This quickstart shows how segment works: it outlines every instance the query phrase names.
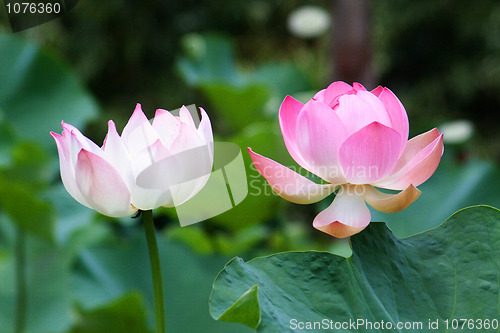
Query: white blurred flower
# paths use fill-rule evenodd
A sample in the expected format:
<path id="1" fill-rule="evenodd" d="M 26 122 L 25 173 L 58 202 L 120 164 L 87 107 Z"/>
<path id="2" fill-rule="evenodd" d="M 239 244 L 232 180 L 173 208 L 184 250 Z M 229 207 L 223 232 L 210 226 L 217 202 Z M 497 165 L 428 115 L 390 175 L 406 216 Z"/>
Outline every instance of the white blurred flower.
<path id="1" fill-rule="evenodd" d="M 303 38 L 314 38 L 326 32 L 331 27 L 331 16 L 329 12 L 323 8 L 317 6 L 307 5 L 296 9 L 288 16 L 288 29 L 295 36 Z"/>
<path id="2" fill-rule="evenodd" d="M 474 131 L 474 127 L 471 121 L 467 120 L 456 120 L 445 123 L 439 127 L 440 132 L 444 135 L 442 140 L 446 143 L 451 144 L 460 144 L 465 142 L 471 138 Z"/>

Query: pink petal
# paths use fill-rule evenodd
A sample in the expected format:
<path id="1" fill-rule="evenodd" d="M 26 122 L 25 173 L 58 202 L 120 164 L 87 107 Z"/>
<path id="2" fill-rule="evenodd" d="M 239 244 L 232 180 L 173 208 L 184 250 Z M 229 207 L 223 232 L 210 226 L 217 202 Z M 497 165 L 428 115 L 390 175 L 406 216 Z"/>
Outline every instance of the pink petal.
<path id="1" fill-rule="evenodd" d="M 247 148 L 254 165 L 259 172 L 269 183 L 274 192 L 283 198 L 289 201 L 300 204 L 307 204 L 316 202 L 324 198 L 333 192 L 337 188 L 333 185 L 323 185 L 317 184 L 286 167 L 272 160 L 254 152 L 249 148 Z"/>
<path id="2" fill-rule="evenodd" d="M 64 130 L 73 135 L 79 143 L 79 146 L 94 153 L 99 154 L 101 153 L 101 149 L 92 141 L 86 137 L 75 127 L 69 124 L 62 122 L 62 126 Z"/>
<path id="3" fill-rule="evenodd" d="M 394 173 L 398 171 L 409 163 L 413 159 L 423 150 L 427 147 L 440 136 L 440 134 L 436 127 L 433 129 L 414 137 L 407 142 L 405 149 L 401 155 L 395 168 Z"/>
<path id="4" fill-rule="evenodd" d="M 199 135 L 209 147 L 210 153 L 211 153 L 211 157 L 213 160 L 214 148 L 214 144 L 213 133 L 211 124 L 210 119 L 208 115 L 203 108 L 200 107 L 201 119 L 200 123 L 197 130 Z"/>
<path id="5" fill-rule="evenodd" d="M 384 87 L 380 86 L 378 86 L 378 87 L 372 90 L 371 93 L 378 97 L 379 97 L 379 96 L 382 92 L 384 89 Z"/>
<path id="6" fill-rule="evenodd" d="M 302 167 L 307 170 L 312 172 L 306 161 L 303 158 L 297 148 L 296 131 L 297 119 L 300 112 L 304 104 L 296 100 L 292 96 L 287 96 L 284 100 L 280 107 L 279 114 L 279 121 L 281 130 L 286 147 L 292 158 Z"/>
<path id="7" fill-rule="evenodd" d="M 383 88 L 383 89 L 379 95 L 379 99 L 381 100 L 385 107 L 389 115 L 391 122 L 392 126 L 391 127 L 400 133 L 402 139 L 402 143 L 400 152 L 403 152 L 405 146 L 408 139 L 409 127 L 409 123 L 407 113 L 404 107 L 397 97 L 387 88 Z"/>
<path id="8" fill-rule="evenodd" d="M 361 231 L 370 223 L 371 215 L 369 210 L 366 205 L 362 196 L 364 188 L 351 185 L 344 185 L 337 194 L 331 205 L 317 215 L 313 222 L 313 226 L 317 229 L 338 238 L 342 238 L 350 236 Z"/>
<path id="9" fill-rule="evenodd" d="M 443 136 L 440 135 L 417 153 L 419 147 L 427 142 L 427 140 L 435 135 L 435 129 L 409 141 L 406 149 L 402 157 L 406 164 L 397 171 L 387 178 L 372 185 L 384 188 L 397 190 L 401 190 L 410 185 L 418 186 L 430 178 L 437 168 L 444 150 L 443 143 Z M 411 154 L 414 154 L 410 160 Z"/>
<path id="10" fill-rule="evenodd" d="M 340 184 L 346 182 L 339 163 L 339 150 L 347 135 L 347 131 L 338 116 L 332 109 L 322 102 L 314 99 L 305 104 L 297 119 L 296 140 L 298 150 L 310 168 L 312 172 L 327 181 L 334 184 Z"/>
<path id="11" fill-rule="evenodd" d="M 364 198 L 366 202 L 374 208 L 384 213 L 393 213 L 398 212 L 406 208 L 416 200 L 420 196 L 421 192 L 414 186 L 410 185 L 402 191 L 396 194 L 390 194 L 381 192 L 373 187 L 366 184 Z"/>
<path id="12" fill-rule="evenodd" d="M 61 179 L 65 188 L 70 195 L 77 201 L 83 205 L 91 208 L 80 192 L 77 185 L 74 172 L 73 164 L 71 163 L 70 152 L 70 135 L 67 131 L 63 131 L 63 136 L 53 132 L 50 132 L 51 136 L 55 139 L 58 151 L 59 157 Z"/>
<path id="13" fill-rule="evenodd" d="M 157 109 L 155 115 L 152 125 L 153 128 L 156 132 L 162 141 L 164 145 L 168 146 L 170 143 L 176 136 L 179 130 L 179 125 L 180 120 L 173 115 L 169 111 L 161 109 Z"/>
<path id="14" fill-rule="evenodd" d="M 314 99 L 321 101 L 327 105 L 331 107 L 335 106 L 337 104 L 338 98 L 342 95 L 350 92 L 354 92 L 353 87 L 346 83 L 341 81 L 337 81 L 330 84 L 327 88 L 322 90 L 315 94 Z"/>
<path id="15" fill-rule="evenodd" d="M 357 82 L 354 82 L 353 85 L 353 87 L 356 92 L 363 91 L 367 91 L 365 87 L 361 84 Z"/>
<path id="16" fill-rule="evenodd" d="M 203 138 L 204 138 L 205 142 L 213 142 L 213 135 L 212 128 L 209 116 L 208 115 L 204 109 L 200 107 L 201 119 L 200 123 L 198 127 L 198 131 Z"/>
<path id="17" fill-rule="evenodd" d="M 127 184 L 130 184 L 133 179 L 130 161 L 131 158 L 129 153 L 117 131 L 114 123 L 111 119 L 108 123 L 108 132 L 106 136 L 105 143 L 103 147 L 104 151 L 104 158 L 119 172 L 121 176 Z"/>
<path id="18" fill-rule="evenodd" d="M 194 121 L 190 112 L 185 106 L 182 106 L 179 112 L 180 120 L 186 124 L 194 128 L 196 127 Z"/>
<path id="19" fill-rule="evenodd" d="M 369 124 L 376 121 L 386 126 L 391 127 L 391 120 L 383 104 L 376 96 L 369 92 L 365 91 L 360 91 L 355 95 L 344 95 L 340 97 L 338 106 L 335 109 L 337 114 L 340 118 L 347 129 L 349 135 L 350 135 Z"/>
<path id="20" fill-rule="evenodd" d="M 377 122 L 373 122 L 350 136 L 342 145 L 340 149 L 340 162 L 345 175 L 349 182 L 353 184 L 368 184 L 383 178 L 390 174 L 396 164 L 398 159 L 401 139 L 399 133 L 392 129 Z"/>
<path id="21" fill-rule="evenodd" d="M 50 134 L 54 139 L 56 143 L 59 155 L 59 156 L 64 158 L 64 159 L 69 161 L 70 157 L 70 135 L 71 134 L 66 131 L 62 131 L 62 135 L 54 132 L 50 132 Z"/>
<path id="22" fill-rule="evenodd" d="M 73 130 L 68 136 L 69 144 L 69 162 L 71 163 L 73 170 L 76 168 L 77 161 L 78 155 L 82 149 L 84 149 L 92 152 L 97 155 L 101 156 L 103 152 L 99 149 L 94 150 L 90 150 L 88 149 L 88 145 L 82 144 L 82 140 L 81 142 Z"/>
<path id="23" fill-rule="evenodd" d="M 181 121 L 178 126 L 179 126 L 179 130 L 176 137 L 173 139 L 167 147 L 173 155 L 174 154 L 198 147 L 202 146 L 206 146 L 204 139 L 198 133 L 196 128 L 189 125 Z"/>
<path id="24" fill-rule="evenodd" d="M 133 155 L 150 145 L 154 142 L 159 139 L 158 135 L 143 112 L 142 113 L 141 105 L 138 103 L 131 117 L 123 130 L 122 135 L 123 144 L 124 143 L 128 150 L 129 154 Z"/>
<path id="25" fill-rule="evenodd" d="M 93 209 L 105 215 L 113 217 L 121 217 L 128 216 L 138 210 L 130 204 L 130 192 L 117 170 L 112 167 L 107 161 L 95 154 L 84 149 L 82 149 L 78 156 L 75 172 L 78 187 L 85 199 Z"/>

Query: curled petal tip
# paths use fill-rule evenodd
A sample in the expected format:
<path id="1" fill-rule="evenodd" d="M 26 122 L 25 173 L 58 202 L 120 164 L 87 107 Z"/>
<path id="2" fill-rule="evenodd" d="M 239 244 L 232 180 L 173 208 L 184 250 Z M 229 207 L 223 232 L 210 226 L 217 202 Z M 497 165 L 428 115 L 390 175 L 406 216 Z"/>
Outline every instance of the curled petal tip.
<path id="1" fill-rule="evenodd" d="M 400 192 L 396 194 L 389 194 L 381 192 L 371 186 L 365 186 L 365 191 L 364 198 L 369 205 L 381 212 L 386 213 L 393 213 L 398 212 L 406 208 L 410 205 L 417 200 L 421 193 L 414 185 L 410 184 L 407 188 Z"/>
<path id="2" fill-rule="evenodd" d="M 413 138 L 408 142 L 407 147 L 403 153 L 398 164 L 395 168 L 396 172 L 385 179 L 375 184 L 376 186 L 389 189 L 402 190 L 411 184 L 417 186 L 428 180 L 434 173 L 438 166 L 444 151 L 443 140 L 443 134 L 439 135 L 437 131 L 432 130 Z"/>
<path id="3" fill-rule="evenodd" d="M 52 131 L 49 132 L 49 134 L 55 139 L 59 139 L 57 138 L 61 137 L 61 135 Z"/>

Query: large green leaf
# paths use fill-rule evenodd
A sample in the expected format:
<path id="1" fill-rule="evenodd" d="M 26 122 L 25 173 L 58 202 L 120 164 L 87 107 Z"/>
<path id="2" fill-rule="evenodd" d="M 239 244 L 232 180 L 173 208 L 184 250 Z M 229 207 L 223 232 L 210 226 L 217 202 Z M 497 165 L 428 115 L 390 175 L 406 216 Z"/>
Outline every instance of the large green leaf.
<path id="1" fill-rule="evenodd" d="M 298 323 L 316 322 L 336 324 L 364 319 L 366 323 L 386 323 L 385 329 L 374 329 L 364 325 L 336 328 L 335 332 L 446 332 L 445 319 L 498 319 L 500 311 L 499 301 L 500 231 L 500 210 L 486 206 L 478 206 L 459 211 L 439 227 L 424 233 L 405 239 L 397 239 L 383 223 L 373 223 L 364 231 L 351 238 L 354 256 L 346 259 L 326 252 L 288 252 L 255 259 L 246 263 L 240 258 L 233 259 L 218 276 L 213 287 L 210 311 L 213 318 L 246 323 L 256 323 L 250 318 L 261 317 L 257 332 L 319 332 L 321 329 L 300 329 Z M 247 303 L 247 318 L 241 320 L 241 311 L 233 313 L 234 303 Z M 397 322 L 423 323 L 421 328 L 396 329 Z M 258 287 L 258 302 L 251 302 L 247 297 Z M 439 325 L 439 330 L 431 330 L 428 326 L 429 320 Z M 465 327 L 461 332 L 478 332 L 478 329 Z M 499 330 L 484 330 L 490 332 Z"/>
<path id="2" fill-rule="evenodd" d="M 53 140 L 48 135 L 49 131 L 60 131 L 61 120 L 65 120 L 75 126 L 81 126 L 96 114 L 97 109 L 95 101 L 91 97 L 83 88 L 81 83 L 58 58 L 36 45 L 17 38 L 12 35 L 0 35 L 0 77 L 2 81 L 0 88 L 0 107 L 22 137 L 36 140 L 45 146 L 54 146 Z"/>

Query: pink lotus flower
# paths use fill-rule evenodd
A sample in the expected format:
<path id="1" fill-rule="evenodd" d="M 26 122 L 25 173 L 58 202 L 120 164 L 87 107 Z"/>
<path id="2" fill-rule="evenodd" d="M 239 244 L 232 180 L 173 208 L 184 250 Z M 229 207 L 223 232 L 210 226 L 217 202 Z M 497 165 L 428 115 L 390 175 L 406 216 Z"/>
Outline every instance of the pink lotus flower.
<path id="1" fill-rule="evenodd" d="M 323 179 L 329 184 L 317 184 L 279 163 L 248 150 L 256 168 L 278 195 L 294 203 L 307 204 L 319 201 L 340 187 L 331 205 L 317 215 L 313 222 L 314 227 L 333 236 L 341 238 L 350 236 L 363 230 L 370 223 L 371 215 L 365 203 L 382 212 L 391 213 L 399 211 L 407 207 L 418 198 L 420 192 L 416 187 L 427 180 L 436 170 L 443 152 L 442 136 L 436 128 L 408 140 L 408 118 L 403 105 L 389 89 L 380 87 L 368 92 L 361 84 L 355 83 L 351 86 L 343 82 L 334 82 L 326 89 L 321 90 L 304 105 L 290 96 L 286 97 L 280 108 L 279 121 L 285 144 L 291 156 L 301 167 Z M 383 193 L 376 187 L 402 191 L 396 194 Z"/>
<path id="2" fill-rule="evenodd" d="M 108 124 L 108 133 L 101 148 L 83 135 L 77 128 L 62 122 L 63 134 L 51 133 L 56 142 L 59 154 L 61 178 L 66 189 L 72 197 L 82 204 L 103 214 L 114 217 L 128 216 L 139 210 L 148 210 L 162 206 L 170 207 L 179 205 L 191 198 L 206 184 L 212 168 L 213 160 L 213 136 L 210 121 L 205 111 L 200 107 L 202 118 L 197 129 L 189 110 L 182 106 L 178 118 L 165 110 L 157 110 L 154 120 L 151 124 L 142 111 L 139 103 L 120 136 L 117 132 L 114 122 L 110 120 Z"/>

